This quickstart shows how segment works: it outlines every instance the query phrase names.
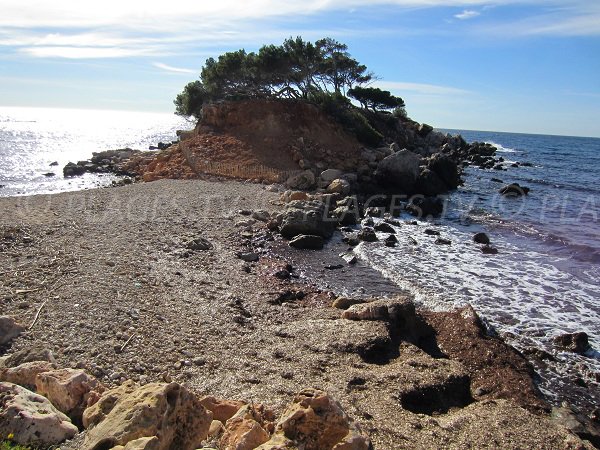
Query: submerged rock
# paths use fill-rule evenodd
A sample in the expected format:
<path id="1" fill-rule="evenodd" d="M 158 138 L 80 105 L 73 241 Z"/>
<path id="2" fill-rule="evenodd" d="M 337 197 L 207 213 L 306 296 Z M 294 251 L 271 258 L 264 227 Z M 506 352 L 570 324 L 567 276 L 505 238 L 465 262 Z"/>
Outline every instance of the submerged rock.
<path id="1" fill-rule="evenodd" d="M 558 347 L 576 353 L 582 354 L 591 348 L 588 339 L 587 333 L 583 332 L 579 332 L 575 333 L 572 333 L 560 335 L 554 338 L 554 344 Z"/>
<path id="2" fill-rule="evenodd" d="M 498 192 L 505 196 L 514 197 L 518 197 L 529 194 L 530 190 L 528 187 L 522 186 L 517 183 L 513 183 L 505 186 L 501 188 Z"/>

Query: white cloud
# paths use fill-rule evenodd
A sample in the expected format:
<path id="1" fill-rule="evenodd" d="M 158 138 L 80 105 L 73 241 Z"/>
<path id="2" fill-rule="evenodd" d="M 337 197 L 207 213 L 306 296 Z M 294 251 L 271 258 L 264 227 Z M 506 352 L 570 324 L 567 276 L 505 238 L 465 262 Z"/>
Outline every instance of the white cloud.
<path id="1" fill-rule="evenodd" d="M 138 56 L 145 51 L 138 49 L 134 49 L 111 47 L 83 47 L 61 46 L 40 46 L 36 47 L 24 47 L 19 49 L 20 52 L 36 57 L 48 57 L 72 59 L 84 59 L 107 58 L 118 58 L 134 56 Z"/>
<path id="2" fill-rule="evenodd" d="M 464 11 L 458 14 L 454 15 L 454 17 L 460 20 L 466 20 L 474 18 L 480 15 L 481 13 L 477 11 L 473 10 L 464 10 Z"/>
<path id="3" fill-rule="evenodd" d="M 163 63 L 158 62 L 154 62 L 153 65 L 154 66 L 160 69 L 170 72 L 179 73 L 183 73 L 187 74 L 192 73 L 197 73 L 198 71 L 190 69 L 174 67 Z"/>
<path id="4" fill-rule="evenodd" d="M 425 95 L 439 96 L 442 95 L 460 95 L 471 94 L 470 91 L 458 88 L 446 86 L 429 84 L 392 81 L 376 81 L 373 85 L 382 89 L 391 90 L 399 93 L 404 92 L 410 92 Z"/>

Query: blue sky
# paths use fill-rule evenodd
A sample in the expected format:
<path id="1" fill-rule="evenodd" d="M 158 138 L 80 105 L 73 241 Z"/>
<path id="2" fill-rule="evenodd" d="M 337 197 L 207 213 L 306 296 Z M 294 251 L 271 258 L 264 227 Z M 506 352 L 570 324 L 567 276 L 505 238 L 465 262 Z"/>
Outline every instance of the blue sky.
<path id="1" fill-rule="evenodd" d="M 379 76 L 378 85 L 404 98 L 410 117 L 437 127 L 592 136 L 600 136 L 600 0 L 492 0 L 312 0 L 277 2 L 270 0 L 231 1 L 142 0 L 89 2 L 85 0 L 0 0 L 0 106 L 32 106 L 155 111 L 173 112 L 172 100 L 187 82 L 197 78 L 205 58 L 241 48 L 254 52 L 264 43 L 280 43 L 287 37 L 300 35 L 309 41 L 329 36 L 347 44 L 351 54 Z"/>

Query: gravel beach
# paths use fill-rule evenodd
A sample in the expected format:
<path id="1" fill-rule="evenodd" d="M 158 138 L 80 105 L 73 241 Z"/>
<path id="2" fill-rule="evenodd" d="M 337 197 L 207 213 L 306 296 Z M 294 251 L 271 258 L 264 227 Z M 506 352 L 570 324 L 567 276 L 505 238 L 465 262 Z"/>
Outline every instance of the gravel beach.
<path id="1" fill-rule="evenodd" d="M 437 342 L 419 345 L 395 335 L 382 321 L 340 319 L 341 311 L 330 306 L 336 295 L 306 283 L 312 276 L 303 265 L 309 253 L 318 261 L 319 252 L 306 253 L 301 258 L 277 249 L 283 247 L 261 221 L 239 212 L 277 211 L 279 194 L 266 189 L 263 185 L 233 181 L 164 180 L 115 188 L 26 197 L 0 198 L 0 314 L 12 316 L 29 329 L 0 354 L 38 346 L 52 350 L 59 366 L 84 368 L 107 385 L 117 385 L 129 379 L 142 383 L 173 380 L 201 395 L 265 403 L 280 412 L 302 388 L 318 387 L 333 395 L 370 436 L 376 449 L 417 448 L 591 448 L 544 415 L 544 403 L 536 398 L 527 365 L 507 346 L 475 333 L 466 335 L 478 351 L 463 355 L 452 347 L 448 322 L 436 317 L 430 324 L 441 323 Z M 302 277 L 282 280 L 272 275 L 297 260 Z M 468 315 L 448 315 L 459 331 L 474 326 Z M 488 362 L 485 378 L 472 376 L 482 367 L 472 363 L 475 352 Z M 239 254 L 256 253 L 259 261 L 245 262 Z M 466 395 L 455 394 L 466 386 Z M 355 279 L 365 274 L 357 269 Z M 299 292 L 296 301 L 288 299 Z"/>

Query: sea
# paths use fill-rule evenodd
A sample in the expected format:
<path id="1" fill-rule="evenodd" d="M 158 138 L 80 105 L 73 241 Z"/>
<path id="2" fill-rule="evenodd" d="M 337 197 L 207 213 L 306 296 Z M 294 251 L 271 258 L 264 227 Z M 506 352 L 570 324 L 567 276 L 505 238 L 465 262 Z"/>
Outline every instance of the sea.
<path id="1" fill-rule="evenodd" d="M 468 166 L 464 173 L 464 185 L 447 196 L 445 212 L 440 218 L 410 225 L 406 222 L 396 227 L 399 246 L 390 249 L 381 243 L 362 243 L 354 250 L 360 259 L 401 288 L 412 293 L 419 304 L 434 310 L 445 310 L 470 303 L 481 316 L 489 329 L 526 354 L 531 349 L 541 349 L 553 355 L 555 360 L 536 365 L 541 390 L 557 405 L 566 398 L 572 405 L 587 410 L 600 403 L 600 192 L 600 139 L 594 138 L 457 130 L 440 130 L 463 136 L 468 142 L 479 141 L 494 144 L 507 170 L 485 170 Z M 96 151 L 128 147 L 140 149 L 176 139 L 176 130 L 193 128 L 193 123 L 172 114 L 0 107 L 0 196 L 19 196 L 87 189 L 110 185 L 115 178 L 111 175 L 91 175 L 70 179 L 62 178 L 62 168 L 67 162 L 87 159 Z M 562 351 L 552 344 L 556 335 L 582 331 L 588 334 L 592 349 L 583 355 Z M 497 192 L 506 183 L 518 183 L 531 189 L 527 196 L 506 199 Z M 487 232 L 498 254 L 484 254 L 472 238 L 476 232 Z M 435 245 L 436 236 L 425 235 L 425 228 L 436 228 L 452 245 Z M 512 167 L 513 162 L 530 164 Z"/>

